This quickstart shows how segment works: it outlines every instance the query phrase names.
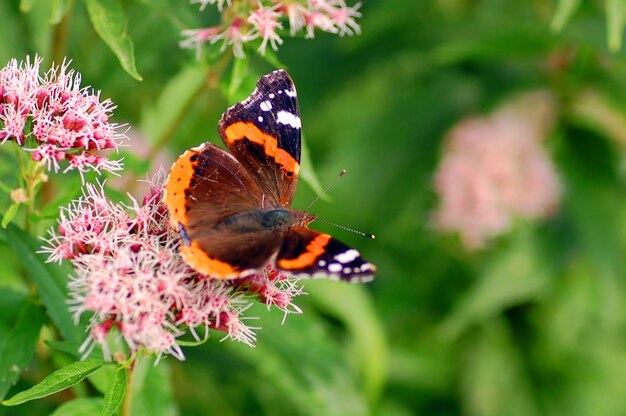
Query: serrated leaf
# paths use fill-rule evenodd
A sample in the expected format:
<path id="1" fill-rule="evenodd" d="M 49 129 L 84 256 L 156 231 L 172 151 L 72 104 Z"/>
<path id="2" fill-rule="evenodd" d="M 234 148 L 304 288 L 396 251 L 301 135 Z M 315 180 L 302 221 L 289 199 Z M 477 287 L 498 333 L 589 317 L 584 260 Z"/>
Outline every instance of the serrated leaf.
<path id="1" fill-rule="evenodd" d="M 5 230 L 8 242 L 15 252 L 35 285 L 47 311 L 53 322 L 66 340 L 79 340 L 82 330 L 74 324 L 66 302 L 67 296 L 66 282 L 67 276 L 63 268 L 55 264 L 45 262 L 42 256 L 35 253 L 41 248 L 39 242 L 19 228 L 10 224 Z"/>
<path id="2" fill-rule="evenodd" d="M 2 228 L 6 228 L 7 226 L 13 219 L 17 213 L 20 204 L 14 203 L 7 209 L 7 210 L 2 220 Z"/>
<path id="3" fill-rule="evenodd" d="M 581 4 L 581 0 L 559 0 L 554 14 L 551 23 L 551 29 L 555 32 L 559 32 L 563 29 L 570 19 L 575 13 Z"/>
<path id="4" fill-rule="evenodd" d="M 33 355 L 41 327 L 44 324 L 45 316 L 43 309 L 35 303 L 35 299 L 29 298 L 23 302 L 16 320 L 0 334 L 0 399 L 4 398 L 8 390 L 17 380 L 22 372 L 28 365 Z M 0 307 L 0 314 L 10 315 L 10 311 L 5 312 L 3 309 L 4 303 Z"/>
<path id="5" fill-rule="evenodd" d="M 607 35 L 607 42 L 610 50 L 615 53 L 619 51 L 621 47 L 623 34 L 626 21 L 626 0 L 606 0 Z"/>
<path id="6" fill-rule="evenodd" d="M 206 68 L 200 65 L 184 67 L 179 73 L 168 81 L 158 98 L 155 105 L 149 107 L 142 115 L 140 126 L 141 131 L 145 133 L 149 141 L 154 145 L 166 140 L 174 131 L 177 124 L 188 108 L 189 104 L 193 99 L 206 84 Z"/>
<path id="7" fill-rule="evenodd" d="M 33 400 L 48 396 L 63 390 L 76 384 L 103 365 L 102 361 L 96 360 L 86 360 L 72 363 L 52 373 L 42 381 L 28 390 L 18 393 L 11 398 L 1 403 L 6 406 L 15 406 Z"/>
<path id="8" fill-rule="evenodd" d="M 50 23 L 54 25 L 60 23 L 63 18 L 68 12 L 70 7 L 70 2 L 73 0 L 52 0 L 51 4 Z"/>
<path id="9" fill-rule="evenodd" d="M 136 79 L 141 81 L 142 77 L 137 71 L 135 63 L 134 45 L 127 31 L 127 17 L 120 0 L 86 0 L 88 13 L 95 30 L 98 34 L 115 54 L 124 70 Z"/>
<path id="10" fill-rule="evenodd" d="M 126 392 L 127 384 L 126 369 L 121 367 L 114 372 L 109 380 L 104 397 L 104 403 L 103 416 L 111 416 L 115 415 L 122 402 Z"/>
<path id="11" fill-rule="evenodd" d="M 99 416 L 102 414 L 103 406 L 103 398 L 81 397 L 83 398 L 77 398 L 65 403 L 55 410 L 50 416 Z"/>

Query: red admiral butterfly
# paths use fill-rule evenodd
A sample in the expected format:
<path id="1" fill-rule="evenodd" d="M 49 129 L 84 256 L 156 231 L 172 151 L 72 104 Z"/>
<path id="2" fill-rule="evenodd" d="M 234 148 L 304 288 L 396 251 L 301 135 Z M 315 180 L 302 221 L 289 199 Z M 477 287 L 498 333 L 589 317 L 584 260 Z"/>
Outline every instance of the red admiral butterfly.
<path id="1" fill-rule="evenodd" d="M 257 272 L 269 263 L 286 272 L 305 275 L 330 277 L 348 281 L 365 281 L 372 278 L 376 270 L 374 265 L 365 261 L 357 250 L 349 247 L 330 236 L 307 228 L 317 216 L 290 208 L 296 187 L 300 165 L 301 141 L 301 125 L 295 87 L 289 75 L 284 70 L 278 70 L 260 78 L 255 91 L 245 100 L 228 109 L 221 118 L 218 131 L 230 153 L 209 142 L 187 151 L 172 165 L 166 184 L 164 200 L 169 210 L 172 224 L 179 229 L 183 242 L 180 251 L 185 261 L 199 273 L 222 279 L 242 277 Z"/>

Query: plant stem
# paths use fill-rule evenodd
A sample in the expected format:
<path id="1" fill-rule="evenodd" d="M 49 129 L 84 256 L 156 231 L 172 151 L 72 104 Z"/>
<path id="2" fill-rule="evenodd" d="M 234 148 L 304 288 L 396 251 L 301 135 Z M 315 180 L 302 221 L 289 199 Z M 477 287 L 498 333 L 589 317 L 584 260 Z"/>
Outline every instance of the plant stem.
<path id="1" fill-rule="evenodd" d="M 128 373 L 126 393 L 124 399 L 122 406 L 122 410 L 121 415 L 124 416 L 131 416 L 132 403 L 133 385 L 134 376 L 134 372 L 136 361 L 134 361 L 128 368 Z"/>

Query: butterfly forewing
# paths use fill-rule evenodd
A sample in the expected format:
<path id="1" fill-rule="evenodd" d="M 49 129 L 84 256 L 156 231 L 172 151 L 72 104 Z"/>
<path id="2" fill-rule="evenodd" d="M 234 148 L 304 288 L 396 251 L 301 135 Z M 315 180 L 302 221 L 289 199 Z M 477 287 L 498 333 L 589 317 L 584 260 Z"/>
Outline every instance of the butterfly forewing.
<path id="1" fill-rule="evenodd" d="M 283 69 L 266 75 L 259 80 L 256 90 L 245 100 L 228 109 L 221 119 L 218 130 L 222 139 L 232 153 L 257 181 L 272 203 L 278 206 L 288 207 L 291 203 L 296 188 L 300 164 L 301 142 L 301 125 L 295 87 L 289 75 Z"/>

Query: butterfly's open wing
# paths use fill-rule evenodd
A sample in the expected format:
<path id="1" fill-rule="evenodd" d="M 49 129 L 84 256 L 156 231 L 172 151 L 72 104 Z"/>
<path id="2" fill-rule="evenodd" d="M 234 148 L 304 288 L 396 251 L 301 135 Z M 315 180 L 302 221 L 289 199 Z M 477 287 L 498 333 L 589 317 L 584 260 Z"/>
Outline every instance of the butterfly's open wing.
<path id="1" fill-rule="evenodd" d="M 172 225 L 180 230 L 183 241 L 180 251 L 185 261 L 198 272 L 217 278 L 231 278 L 251 273 L 266 264 L 279 247 L 281 238 L 280 234 L 271 232 L 241 233 L 234 233 L 220 226 L 220 222 L 226 217 L 261 207 L 264 199 L 263 194 L 257 183 L 237 160 L 223 149 L 211 144 L 204 145 L 187 151 L 175 162 L 166 181 L 164 201 L 169 210 Z"/>
<path id="2" fill-rule="evenodd" d="M 255 91 L 245 100 L 228 109 L 223 115 L 218 128 L 220 136 L 234 156 L 246 169 L 255 180 L 274 205 L 288 207 L 291 203 L 296 187 L 300 165 L 301 141 L 301 124 L 295 87 L 289 75 L 284 70 L 278 70 L 260 78 Z"/>
<path id="3" fill-rule="evenodd" d="M 297 274 L 302 274 L 314 277 L 328 277 L 351 282 L 359 282 L 371 280 L 376 272 L 376 267 L 363 259 L 358 251 L 344 244 L 327 234 L 322 233 L 303 227 L 293 227 L 286 233 L 276 259 L 276 264 L 279 269 Z"/>

